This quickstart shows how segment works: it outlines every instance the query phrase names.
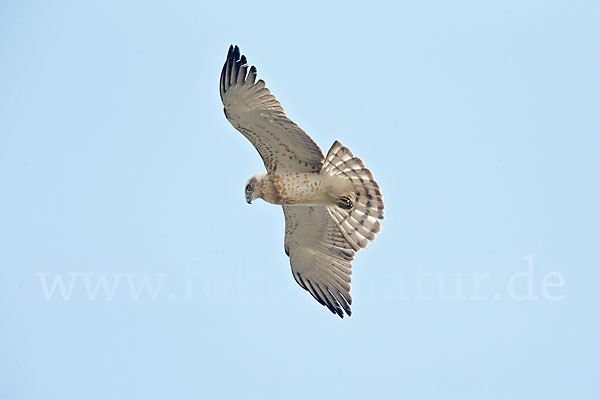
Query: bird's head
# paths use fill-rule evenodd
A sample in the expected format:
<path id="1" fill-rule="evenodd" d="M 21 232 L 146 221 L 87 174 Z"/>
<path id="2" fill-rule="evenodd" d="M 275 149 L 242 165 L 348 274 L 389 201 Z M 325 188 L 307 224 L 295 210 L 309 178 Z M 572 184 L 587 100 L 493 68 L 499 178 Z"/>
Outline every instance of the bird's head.
<path id="1" fill-rule="evenodd" d="M 265 173 L 261 173 L 263 174 L 258 174 L 251 177 L 246 183 L 244 188 L 244 192 L 247 203 L 251 204 L 252 200 L 263 197 L 262 196 L 263 182 L 266 175 Z"/>

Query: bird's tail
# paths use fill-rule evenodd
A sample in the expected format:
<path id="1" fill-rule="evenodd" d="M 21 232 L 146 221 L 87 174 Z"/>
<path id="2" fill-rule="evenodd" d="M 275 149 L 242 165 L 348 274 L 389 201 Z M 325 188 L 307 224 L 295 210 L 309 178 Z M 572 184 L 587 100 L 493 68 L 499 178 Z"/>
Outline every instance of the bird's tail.
<path id="1" fill-rule="evenodd" d="M 352 184 L 352 189 L 337 198 L 335 204 L 328 206 L 328 210 L 338 226 L 339 230 L 355 251 L 366 248 L 369 242 L 375 240 L 375 236 L 380 230 L 380 224 L 378 219 L 384 219 L 384 205 L 380 188 L 370 170 L 365 167 L 363 161 L 359 158 L 354 157 L 350 149 L 335 141 L 328 153 L 322 168 L 324 172 L 332 176 L 345 176 Z"/>

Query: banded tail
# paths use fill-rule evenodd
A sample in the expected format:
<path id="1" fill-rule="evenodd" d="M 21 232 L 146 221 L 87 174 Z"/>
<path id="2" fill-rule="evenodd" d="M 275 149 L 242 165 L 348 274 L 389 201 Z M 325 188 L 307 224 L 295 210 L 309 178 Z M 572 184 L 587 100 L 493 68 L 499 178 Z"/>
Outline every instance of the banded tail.
<path id="1" fill-rule="evenodd" d="M 378 219 L 383 219 L 384 204 L 380 188 L 370 170 L 365 167 L 361 159 L 354 157 L 350 149 L 342 145 L 339 141 L 335 141 L 328 153 L 321 171 L 333 176 L 343 175 L 353 183 L 353 190 L 346 193 L 336 199 L 336 204 L 328 206 L 328 210 L 335 221 L 341 233 L 355 251 L 368 247 L 369 241 L 373 241 L 381 228 Z"/>

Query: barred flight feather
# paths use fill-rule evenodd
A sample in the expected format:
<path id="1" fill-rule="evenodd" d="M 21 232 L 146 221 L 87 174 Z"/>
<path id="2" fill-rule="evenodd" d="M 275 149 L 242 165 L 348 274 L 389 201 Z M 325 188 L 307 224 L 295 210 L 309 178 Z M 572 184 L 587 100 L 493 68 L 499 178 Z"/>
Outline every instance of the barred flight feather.
<path id="1" fill-rule="evenodd" d="M 336 140 L 325 158 L 323 170 L 333 176 L 341 175 L 349 179 L 354 187 L 353 193 L 349 193 L 347 197 L 351 199 L 352 207 L 342 208 L 338 205 L 327 206 L 331 215 L 338 225 L 340 231 L 355 251 L 368 246 L 369 241 L 373 241 L 380 230 L 380 225 L 377 219 L 383 219 L 384 204 L 380 189 L 371 171 L 365 167 L 362 160 L 353 156 L 352 152 Z"/>

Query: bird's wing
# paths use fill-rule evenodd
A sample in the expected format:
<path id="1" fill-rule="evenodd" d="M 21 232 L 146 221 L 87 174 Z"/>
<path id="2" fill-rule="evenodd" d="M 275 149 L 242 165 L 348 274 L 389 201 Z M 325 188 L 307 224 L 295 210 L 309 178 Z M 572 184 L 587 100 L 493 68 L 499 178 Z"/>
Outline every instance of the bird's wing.
<path id="1" fill-rule="evenodd" d="M 268 172 L 305 172 L 320 171 L 324 158 L 320 149 L 312 139 L 297 125 L 287 117 L 280 103 L 265 85 L 263 80 L 256 81 L 256 70 L 254 66 L 248 67 L 246 57 L 240 54 L 239 48 L 231 46 L 221 73 L 220 84 L 220 93 L 224 108 L 225 115 L 232 125 L 250 140 L 261 156 Z"/>
<path id="2" fill-rule="evenodd" d="M 329 308 L 329 310 L 343 318 L 343 310 L 351 316 L 351 263 L 355 253 L 341 233 L 325 206 L 283 206 L 286 224 L 284 246 L 286 253 L 289 257 L 293 276 L 299 285 L 306 290 L 321 304 Z"/>

